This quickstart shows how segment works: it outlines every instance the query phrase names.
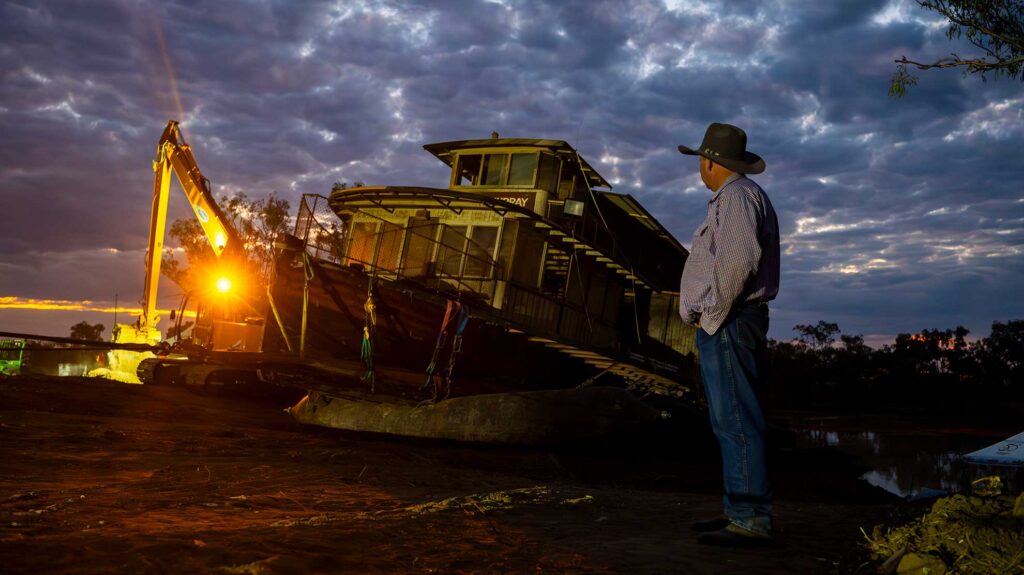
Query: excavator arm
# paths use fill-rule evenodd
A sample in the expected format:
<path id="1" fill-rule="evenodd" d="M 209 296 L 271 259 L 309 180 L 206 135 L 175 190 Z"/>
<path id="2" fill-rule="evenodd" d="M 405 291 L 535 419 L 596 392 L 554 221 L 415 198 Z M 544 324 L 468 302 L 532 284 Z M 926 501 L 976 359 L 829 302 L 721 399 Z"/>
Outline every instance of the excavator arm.
<path id="1" fill-rule="evenodd" d="M 215 201 L 210 189 L 209 181 L 202 174 L 193 156 L 190 146 L 184 142 L 177 121 L 169 121 L 159 141 L 156 160 L 152 163 L 155 175 L 146 259 L 145 282 L 141 313 L 136 324 L 116 324 L 112 330 L 113 342 L 121 344 L 140 344 L 155 345 L 161 343 L 162 335 L 158 328 L 157 295 L 166 230 L 167 210 L 172 173 L 176 176 L 214 253 L 219 261 L 236 259 L 244 262 L 244 247 L 238 235 Z M 140 362 L 154 354 L 133 351 L 115 350 L 108 354 L 109 367 L 96 370 L 91 373 L 131 383 L 141 383 L 136 374 Z"/>
<path id="2" fill-rule="evenodd" d="M 219 259 L 225 256 L 240 257 L 243 252 L 242 242 L 215 201 L 209 186 L 209 180 L 203 176 L 195 160 L 189 145 L 183 141 L 178 122 L 171 120 L 159 140 L 156 159 L 153 164 L 155 175 L 147 254 L 143 308 L 139 321 L 140 329 L 155 328 L 158 320 L 156 313 L 157 294 L 166 228 L 168 198 L 172 171 L 176 176 L 213 251 Z"/>

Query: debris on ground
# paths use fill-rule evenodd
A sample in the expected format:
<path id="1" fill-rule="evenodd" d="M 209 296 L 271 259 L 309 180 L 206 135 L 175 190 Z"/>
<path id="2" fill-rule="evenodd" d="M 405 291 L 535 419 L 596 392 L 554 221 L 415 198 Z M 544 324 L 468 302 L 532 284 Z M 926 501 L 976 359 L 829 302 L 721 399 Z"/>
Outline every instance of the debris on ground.
<path id="1" fill-rule="evenodd" d="M 865 573 L 861 526 L 879 524 L 909 505 L 858 480 L 863 468 L 819 450 L 780 451 L 775 467 L 778 546 L 735 553 L 698 544 L 689 524 L 721 511 L 721 465 L 715 452 L 694 451 L 695 439 L 683 434 L 654 435 L 620 445 L 599 444 L 561 448 L 496 447 L 372 436 L 298 424 L 280 410 L 298 399 L 169 385 L 126 385 L 97 378 L 21 375 L 0 380 L 0 562 L 3 575 L 47 573 L 218 573 L 226 575 L 262 575 L 272 573 L 685 573 L 689 574 L 752 573 L 764 575 Z"/>
<path id="2" fill-rule="evenodd" d="M 959 574 L 1024 574 L 1024 514 L 1017 513 L 1017 508 L 1024 508 L 1024 493 L 1016 496 L 1005 494 L 999 476 L 981 478 L 972 484 L 972 492 L 968 495 L 959 494 L 939 499 L 933 505 L 930 512 L 909 524 L 895 528 L 876 526 L 868 539 L 867 546 L 875 559 L 884 560 L 880 572 L 919 575 Z"/>

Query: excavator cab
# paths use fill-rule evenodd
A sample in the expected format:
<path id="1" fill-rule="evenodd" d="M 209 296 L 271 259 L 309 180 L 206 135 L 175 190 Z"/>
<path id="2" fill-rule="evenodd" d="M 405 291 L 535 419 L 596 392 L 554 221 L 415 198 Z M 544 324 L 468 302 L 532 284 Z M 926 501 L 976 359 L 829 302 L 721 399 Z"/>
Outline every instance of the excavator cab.
<path id="1" fill-rule="evenodd" d="M 210 351 L 260 351 L 264 324 L 252 294 L 259 282 L 247 282 L 250 266 L 240 237 L 214 199 L 208 179 L 204 177 L 195 160 L 190 146 L 184 141 L 177 121 L 169 121 L 160 139 L 153 167 L 155 173 L 142 310 L 135 324 L 118 324 L 113 329 L 113 342 L 158 345 L 164 339 L 157 326 L 159 319 L 156 304 L 172 175 L 177 178 L 208 242 L 212 256 L 208 270 L 196 270 L 196 286 L 188 290 L 173 318 L 175 325 L 168 333 L 171 352 L 190 357 L 205 357 Z M 131 383 L 141 383 L 137 375 L 140 363 L 156 356 L 149 352 L 114 350 L 108 356 L 110 367 L 91 373 Z M 191 315 L 195 320 L 187 326 L 184 318 Z M 190 300 L 195 311 L 188 309 Z"/>
<path id="2" fill-rule="evenodd" d="M 176 310 L 172 311 L 170 319 L 175 324 L 169 331 L 169 340 L 173 338 L 174 348 L 191 356 L 204 356 L 207 352 L 223 351 L 260 352 L 262 347 L 264 319 L 248 301 L 241 301 L 231 292 L 234 282 L 220 280 L 214 285 L 218 296 L 197 299 L 193 310 L 185 310 L 185 301 L 180 313 Z M 192 317 L 195 321 L 187 321 L 187 317 Z"/>

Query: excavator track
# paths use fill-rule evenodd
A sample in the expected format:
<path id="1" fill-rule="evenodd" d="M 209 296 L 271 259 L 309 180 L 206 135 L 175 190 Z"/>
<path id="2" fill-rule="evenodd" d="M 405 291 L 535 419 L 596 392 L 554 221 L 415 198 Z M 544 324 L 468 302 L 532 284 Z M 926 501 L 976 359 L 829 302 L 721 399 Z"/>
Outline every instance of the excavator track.
<path id="1" fill-rule="evenodd" d="M 179 360 L 170 360 L 158 357 L 156 358 L 147 358 L 140 362 L 136 372 L 137 376 L 142 383 L 148 385 L 170 385 L 178 382 L 174 381 L 180 377 L 180 369 L 183 363 Z"/>
<path id="2" fill-rule="evenodd" d="M 256 368 L 236 366 L 185 359 L 151 358 L 141 361 L 136 373 L 142 384 L 155 385 L 225 386 L 254 384 L 259 382 Z"/>

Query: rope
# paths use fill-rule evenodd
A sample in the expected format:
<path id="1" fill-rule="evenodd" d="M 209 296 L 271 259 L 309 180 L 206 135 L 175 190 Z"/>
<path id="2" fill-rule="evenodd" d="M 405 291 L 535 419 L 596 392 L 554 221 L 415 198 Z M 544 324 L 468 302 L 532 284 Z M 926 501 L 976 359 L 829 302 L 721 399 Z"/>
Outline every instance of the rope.
<path id="1" fill-rule="evenodd" d="M 643 344 L 643 340 L 640 331 L 638 312 L 638 293 L 636 287 L 635 273 L 633 268 L 631 265 L 630 270 L 631 276 L 633 276 L 632 282 L 633 294 L 633 306 L 634 323 L 636 331 L 638 346 Z"/>
<path id="2" fill-rule="evenodd" d="M 303 289 L 303 301 L 302 316 L 300 338 L 300 359 L 305 359 L 305 344 L 306 340 L 310 281 L 314 278 L 314 274 L 313 263 L 307 252 L 303 251 L 304 280 Z"/>
<path id="3" fill-rule="evenodd" d="M 463 332 L 469 320 L 468 307 L 457 301 L 448 300 L 445 313 L 430 362 L 426 369 L 427 378 L 420 390 L 425 391 L 430 388 L 432 392 L 431 401 L 435 402 L 441 399 L 446 399 L 450 393 L 451 378 L 454 368 L 456 356 L 461 350 Z M 455 334 L 453 338 L 452 349 L 447 366 L 441 372 L 437 373 L 438 362 L 448 337 L 448 332 L 454 320 L 455 326 Z M 441 398 L 442 389 L 444 393 Z"/>
<path id="4" fill-rule="evenodd" d="M 435 372 L 438 360 L 446 340 L 447 330 L 449 324 L 452 318 L 453 312 L 456 303 L 448 299 L 445 314 L 442 321 L 431 359 L 426 369 L 427 378 L 420 391 L 425 391 L 433 385 L 433 399 L 436 400 L 438 388 L 438 384 L 435 380 Z"/>
<path id="5" fill-rule="evenodd" d="M 612 368 L 618 365 L 618 362 L 614 362 L 606 368 L 594 375 L 585 380 L 576 386 L 577 389 L 581 389 L 589 387 L 594 384 L 596 380 L 607 373 L 611 372 Z"/>
<path id="6" fill-rule="evenodd" d="M 457 354 L 461 353 L 463 337 L 463 333 L 468 323 L 469 317 L 468 306 L 460 306 L 458 314 L 459 316 L 458 322 L 453 340 L 452 349 L 444 376 L 445 384 L 445 393 L 443 399 L 447 399 L 450 394 L 450 390 Z"/>
<path id="7" fill-rule="evenodd" d="M 367 299 L 364 305 L 365 319 L 360 357 L 367 367 L 366 371 L 360 379 L 364 383 L 369 383 L 371 394 L 375 389 L 375 377 L 373 363 L 373 348 L 372 343 L 376 321 L 376 304 L 374 298 L 375 288 L 371 277 L 368 284 L 368 294 Z"/>

